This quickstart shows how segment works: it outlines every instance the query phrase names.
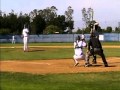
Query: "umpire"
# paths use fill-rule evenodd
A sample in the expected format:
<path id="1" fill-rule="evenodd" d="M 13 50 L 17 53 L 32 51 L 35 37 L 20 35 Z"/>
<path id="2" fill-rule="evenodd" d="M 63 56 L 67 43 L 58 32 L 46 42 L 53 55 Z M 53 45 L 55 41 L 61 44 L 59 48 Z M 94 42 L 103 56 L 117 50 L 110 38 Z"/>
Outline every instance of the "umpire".
<path id="1" fill-rule="evenodd" d="M 93 23 L 92 23 L 89 25 L 91 29 L 90 34 L 92 34 L 92 32 L 95 36 L 95 37 L 99 39 L 99 35 L 98 31 L 99 27 L 99 23 L 97 22 Z M 96 55 L 94 53 L 93 55 L 93 59 L 92 63 L 95 64 L 97 63 L 96 59 Z"/>
<path id="2" fill-rule="evenodd" d="M 108 64 L 106 60 L 105 56 L 103 52 L 102 46 L 98 38 L 97 39 L 94 33 L 92 33 L 90 37 L 90 40 L 88 42 L 88 48 L 86 56 L 86 60 L 85 67 L 89 67 L 90 65 L 89 60 L 90 56 L 95 55 L 100 55 L 104 64 L 105 67 L 108 67 Z"/>

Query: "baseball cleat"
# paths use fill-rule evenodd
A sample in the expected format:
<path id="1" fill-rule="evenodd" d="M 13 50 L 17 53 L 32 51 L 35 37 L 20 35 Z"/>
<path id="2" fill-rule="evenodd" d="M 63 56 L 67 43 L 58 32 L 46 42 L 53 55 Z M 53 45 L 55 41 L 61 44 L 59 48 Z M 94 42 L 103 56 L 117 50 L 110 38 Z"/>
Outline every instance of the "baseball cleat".
<path id="1" fill-rule="evenodd" d="M 97 64 L 96 60 L 94 60 L 93 59 L 92 64 Z"/>
<path id="2" fill-rule="evenodd" d="M 106 64 L 103 66 L 108 67 L 108 65 Z"/>
<path id="3" fill-rule="evenodd" d="M 86 63 L 85 66 L 86 67 L 92 66 L 92 64 L 90 64 Z"/>

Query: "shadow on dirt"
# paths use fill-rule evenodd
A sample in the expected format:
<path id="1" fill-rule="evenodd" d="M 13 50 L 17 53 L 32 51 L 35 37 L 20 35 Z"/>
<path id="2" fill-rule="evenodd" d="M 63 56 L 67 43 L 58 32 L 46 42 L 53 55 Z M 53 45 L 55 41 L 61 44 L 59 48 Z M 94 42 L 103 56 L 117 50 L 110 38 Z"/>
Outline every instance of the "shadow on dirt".
<path id="1" fill-rule="evenodd" d="M 31 50 L 28 52 L 37 52 L 44 51 L 46 50 Z"/>
<path id="2" fill-rule="evenodd" d="M 92 65 L 92 67 L 100 67 L 105 65 Z M 108 65 L 108 67 L 118 67 L 115 65 Z"/>

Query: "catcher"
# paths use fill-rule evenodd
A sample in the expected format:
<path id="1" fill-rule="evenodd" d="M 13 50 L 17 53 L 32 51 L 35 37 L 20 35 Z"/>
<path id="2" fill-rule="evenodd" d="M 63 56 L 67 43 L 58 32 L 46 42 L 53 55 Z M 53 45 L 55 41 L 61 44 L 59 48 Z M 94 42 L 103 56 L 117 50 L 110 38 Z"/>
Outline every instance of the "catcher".
<path id="1" fill-rule="evenodd" d="M 74 43 L 74 51 L 75 53 L 73 57 L 75 64 L 74 66 L 77 66 L 79 64 L 78 60 L 85 60 L 85 54 L 83 52 L 83 47 L 86 47 L 87 45 L 87 44 L 84 38 L 80 39 L 82 38 L 79 36 L 78 37 L 77 35 L 76 40 Z M 83 39 L 84 39 L 84 40 L 83 41 Z"/>

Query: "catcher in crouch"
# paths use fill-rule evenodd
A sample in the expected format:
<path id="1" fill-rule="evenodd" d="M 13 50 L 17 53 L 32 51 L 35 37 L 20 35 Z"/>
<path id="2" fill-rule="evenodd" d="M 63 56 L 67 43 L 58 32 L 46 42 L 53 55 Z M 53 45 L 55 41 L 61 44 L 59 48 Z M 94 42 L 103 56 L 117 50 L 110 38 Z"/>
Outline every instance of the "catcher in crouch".
<path id="1" fill-rule="evenodd" d="M 87 42 L 86 44 L 85 37 L 84 39 L 82 35 L 82 37 L 78 36 L 77 35 L 76 40 L 74 43 L 74 51 L 75 53 L 73 57 L 75 64 L 74 66 L 77 66 L 79 64 L 78 60 L 85 60 L 85 54 L 83 52 L 83 48 L 86 47 L 87 47 Z"/>

